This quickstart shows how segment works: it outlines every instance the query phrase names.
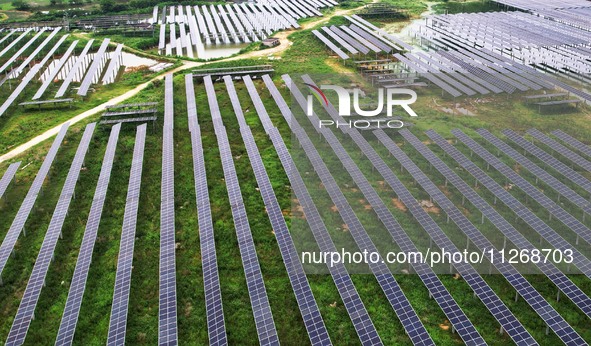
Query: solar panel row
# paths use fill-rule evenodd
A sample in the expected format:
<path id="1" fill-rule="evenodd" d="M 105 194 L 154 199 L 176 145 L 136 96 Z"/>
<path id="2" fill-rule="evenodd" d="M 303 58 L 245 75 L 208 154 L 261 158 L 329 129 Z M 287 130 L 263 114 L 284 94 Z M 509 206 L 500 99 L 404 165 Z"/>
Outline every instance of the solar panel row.
<path id="1" fill-rule="evenodd" d="M 278 131 L 270 124 L 270 119 L 259 113 L 268 130 L 276 150 L 296 196 L 304 212 L 306 220 L 321 251 L 329 253 L 337 250 L 335 246 L 301 176 L 296 167 Z M 359 337 L 363 344 L 372 345 L 381 345 L 382 342 L 368 313 L 343 263 L 339 262 L 328 268 L 341 298 Z M 288 125 L 293 119 L 290 111 L 285 101 L 269 77 L 265 76 L 265 82 L 284 117 L 289 120 Z"/>
<path id="2" fill-rule="evenodd" d="M 486 253 L 490 262 L 495 258 L 489 251 L 497 249 L 432 181 L 423 173 L 383 130 L 378 130 L 373 133 L 379 138 L 380 142 L 386 146 L 391 154 L 397 159 L 419 184 L 447 214 L 458 227 L 482 253 Z M 577 334 L 559 314 L 527 280 L 516 268 L 507 262 L 493 261 L 493 264 L 505 278 L 549 326 L 554 330 L 557 335 L 564 335 L 563 341 L 582 340 Z M 494 315 L 516 344 L 531 344 L 537 342 L 533 338 L 515 317 L 506 310 L 505 320 L 498 319 L 502 314 L 492 313 Z M 488 298 L 481 299 L 490 311 L 503 308 L 503 304 L 498 300 Z M 507 326 L 515 329 L 507 331 Z"/>
<path id="3" fill-rule="evenodd" d="M 382 176 L 388 184 L 394 190 L 396 194 L 430 235 L 438 244 L 441 248 L 440 242 L 446 238 L 435 222 L 429 217 L 396 176 L 362 136 L 356 131 L 349 131 L 345 128 L 341 127 L 341 129 L 350 136 L 363 153 Z M 417 273 L 422 274 L 427 274 L 422 277 L 428 288 L 436 298 L 436 300 L 458 333 L 466 343 L 482 344 L 486 344 L 484 340 L 448 292 L 434 279 L 435 276 L 430 269 Z M 399 245 L 403 251 L 416 251 L 416 247 L 408 239 L 408 237 L 404 237 L 404 242 Z M 329 106 L 325 107 L 332 118 L 336 121 L 340 118 L 335 108 L 329 103 Z M 486 283 L 480 283 L 475 293 L 485 293 Z M 309 84 L 314 85 L 312 80 L 307 76 L 303 76 L 304 81 Z M 392 225 L 388 223 L 386 226 L 388 230 L 392 229 Z M 300 107 L 304 107 L 303 97 L 300 103 Z M 449 250 L 455 248 L 454 244 L 450 244 Z M 392 234 L 393 239 L 397 241 L 394 234 Z M 401 234 L 407 234 L 403 230 Z"/>
<path id="4" fill-rule="evenodd" d="M 449 167 L 430 150 L 416 137 L 407 130 L 403 130 L 399 132 L 423 157 L 427 159 L 432 166 L 444 176 L 446 180 L 452 183 L 464 197 L 473 204 L 484 216 L 488 218 L 503 235 L 505 237 L 519 249 L 536 249 L 536 247 L 528 240 L 510 223 L 461 178 Z M 540 261 L 536 266 L 567 296 L 587 315 L 591 306 L 589 297 L 552 263 Z M 480 175 L 486 175 L 482 170 L 475 168 L 474 172 Z"/>
<path id="5" fill-rule="evenodd" d="M 227 345 L 227 339 L 223 309 L 215 245 L 214 231 L 210 203 L 201 133 L 197 118 L 197 109 L 192 75 L 188 73 L 185 77 L 187 100 L 187 109 L 192 146 L 196 199 L 198 218 L 205 298 L 209 341 L 209 345 Z"/>
<path id="6" fill-rule="evenodd" d="M 39 30 L 32 38 L 16 52 L 10 56 L 10 58 L 1 66 L 0 67 L 0 72 L 3 72 L 8 67 L 15 61 L 19 58 L 21 54 L 27 50 L 40 36 L 42 36 L 46 29 L 44 28 L 40 30 Z"/>
<path id="7" fill-rule="evenodd" d="M 55 345 L 72 345 L 86 284 L 90 265 L 92 260 L 92 256 L 108 187 L 121 125 L 114 125 L 111 130 L 100 173 L 95 191 L 79 253 L 64 310 L 55 343 Z"/>
<path id="8" fill-rule="evenodd" d="M 159 290 L 159 344 L 176 345 L 178 341 L 177 320 L 177 307 L 176 302 L 177 298 L 176 285 L 176 264 L 175 251 L 176 247 L 175 236 L 174 187 L 174 141 L 173 137 L 174 119 L 174 103 L 173 74 L 167 74 L 165 78 L 165 93 L 163 139 L 162 164 L 160 235 L 160 254 L 159 275 L 160 279 Z"/>
<path id="9" fill-rule="evenodd" d="M 79 72 L 81 66 L 85 60 L 89 50 L 92 46 L 94 39 L 90 39 L 76 60 L 74 64 L 69 71 L 67 75 L 55 96 L 55 98 L 59 98 L 63 96 L 66 92 L 68 88 L 72 81 Z"/>
<path id="10" fill-rule="evenodd" d="M 78 90 L 77 95 L 82 96 L 86 96 L 91 84 L 97 82 L 94 80 L 99 77 L 106 58 L 105 57 L 105 53 L 107 49 L 110 42 L 110 38 L 105 38 L 102 43 L 94 57 L 93 61 L 85 75 Z"/>
<path id="11" fill-rule="evenodd" d="M 510 140 L 556 171 L 569 179 L 587 192 L 591 193 L 591 182 L 582 175 L 569 167 L 546 152 L 517 134 L 511 130 L 503 130 L 502 133 Z"/>
<path id="12" fill-rule="evenodd" d="M 5 101 L 0 108 L 0 116 L 4 114 L 12 104 L 16 100 L 31 81 L 36 76 L 40 69 L 40 68 L 44 66 L 47 61 L 65 40 L 65 36 L 59 40 L 42 60 L 32 68 L 28 72 L 19 84 Z"/>
<path id="13" fill-rule="evenodd" d="M 315 163 L 315 170 L 319 175 L 324 186 L 327 190 L 359 248 L 374 253 L 379 253 L 377 248 L 351 207 L 315 148 L 313 144 L 295 119 L 291 118 L 290 126 L 296 134 L 311 162 Z M 370 262 L 369 266 L 410 338 L 413 344 L 426 345 L 434 344 L 419 318 L 393 276 L 384 260 L 380 257 L 375 264 Z M 320 131 L 325 137 L 333 150 L 349 172 L 361 173 L 355 164 L 332 133 L 324 129 Z M 364 195 L 373 208 L 374 196 L 369 193 L 370 185 L 361 175 L 350 173 L 356 183 L 364 193 Z M 301 100 L 302 95 L 292 83 L 290 89 L 296 98 Z M 316 118 L 314 116 L 309 118 L 314 124 Z"/>
<path id="14" fill-rule="evenodd" d="M 457 129 L 451 131 L 455 136 L 479 156 L 510 180 L 518 187 L 548 211 L 559 220 L 568 228 L 587 242 L 591 242 L 591 230 L 581 222 L 575 218 L 563 208 L 522 177 L 511 168 L 505 164 L 461 131 Z"/>
<path id="15" fill-rule="evenodd" d="M 476 165 L 465 157 L 442 137 L 433 131 L 427 131 L 427 135 L 464 168 L 477 179 L 491 192 L 515 213 L 552 246 L 557 249 L 571 249 L 573 252 L 573 264 L 577 266 L 582 273 L 589 277 L 591 276 L 591 262 L 582 254 L 578 250 L 573 248 L 568 242 L 545 223 L 535 214 L 509 193 L 505 188 L 500 185 L 490 177 L 479 170 Z"/>
<path id="16" fill-rule="evenodd" d="M 591 161 L 590 161 L 576 153 L 572 151 L 566 147 L 542 133 L 538 130 L 534 129 L 531 129 L 526 132 L 537 139 L 556 152 L 568 159 L 572 162 L 585 170 L 585 171 L 590 172 L 591 170 Z"/>
<path id="17" fill-rule="evenodd" d="M 211 114 L 218 143 L 223 170 L 237 237 L 248 288 L 258 336 L 259 344 L 278 344 L 279 341 L 262 274 L 256 252 L 238 180 L 228 139 L 219 108 L 212 81 L 210 76 L 206 76 L 204 80 Z"/>
<path id="18" fill-rule="evenodd" d="M 146 133 L 146 124 L 141 124 L 137 129 L 134 148 L 131 168 L 123 220 L 115 280 L 114 289 L 107 340 L 107 345 L 125 345 L 127 318 L 131 285 L 131 278 L 133 266 L 133 258 L 136 228 L 137 218 L 139 203 Z"/>
<path id="19" fill-rule="evenodd" d="M 564 142 L 568 144 L 582 153 L 590 157 L 591 157 L 591 147 L 588 147 L 590 146 L 584 144 L 571 136 L 560 130 L 556 130 L 552 132 L 552 134 Z"/>
<path id="20" fill-rule="evenodd" d="M 241 130 L 242 137 L 256 178 L 260 193 L 263 199 L 269 219 L 273 228 L 290 281 L 295 296 L 312 345 L 330 345 L 331 341 L 305 273 L 295 246 L 269 178 L 251 131 L 245 120 L 244 115 L 238 104 L 235 104 L 235 111 Z M 267 114 L 266 110 L 250 77 L 246 75 L 243 79 L 256 109 L 258 114 Z M 231 78 L 227 78 L 228 92 L 235 95 L 232 98 L 234 104 L 238 99 Z"/>
<path id="21" fill-rule="evenodd" d="M 33 269 L 10 330 L 6 340 L 6 345 L 14 346 L 23 344 L 31 322 L 34 317 L 34 312 L 42 289 L 45 284 L 45 279 L 51 263 L 54 257 L 54 252 L 58 240 L 61 236 L 63 224 L 66 218 L 71 200 L 74 196 L 75 187 L 96 125 L 96 123 L 92 123 L 87 125 L 83 134 L 64 184 L 56 206 L 34 265 Z"/>
<path id="22" fill-rule="evenodd" d="M 326 37 L 316 30 L 312 30 L 312 33 L 324 43 L 330 49 L 342 59 L 347 60 L 345 59 L 349 59 L 349 56 L 340 49 L 329 40 Z"/>
<path id="23" fill-rule="evenodd" d="M 69 127 L 69 122 L 61 128 L 43 162 L 30 188 L 13 221 L 0 246 L 0 277 L 10 255 L 14 251 L 14 247 L 20 234 L 24 229 L 24 225 L 28 218 L 37 198 L 59 148 Z"/>
<path id="24" fill-rule="evenodd" d="M 14 179 L 15 181 L 15 175 L 21 163 L 22 162 L 16 162 L 11 164 L 5 172 L 0 180 L 0 199 L 3 197 L 10 184 Z"/>
<path id="25" fill-rule="evenodd" d="M 36 100 L 40 98 L 45 92 L 49 85 L 54 82 L 54 79 L 71 55 L 79 41 L 75 40 L 70 46 L 58 62 L 47 76 L 45 76 L 45 81 L 32 98 L 32 100 Z"/>
<path id="26" fill-rule="evenodd" d="M 522 155 L 516 150 L 495 136 L 485 129 L 476 130 L 481 136 L 500 150 L 536 176 L 536 180 L 540 179 L 550 186 L 560 194 L 568 199 L 587 213 L 591 215 L 591 203 L 569 187 L 530 160 L 526 157 Z"/>

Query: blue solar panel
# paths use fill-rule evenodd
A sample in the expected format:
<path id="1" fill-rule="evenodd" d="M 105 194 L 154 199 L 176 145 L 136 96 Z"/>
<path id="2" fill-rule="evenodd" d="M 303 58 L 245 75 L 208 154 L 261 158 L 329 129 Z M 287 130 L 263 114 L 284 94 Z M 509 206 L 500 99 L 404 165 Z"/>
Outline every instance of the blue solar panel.
<path id="1" fill-rule="evenodd" d="M 545 223 L 537 216 L 490 177 L 479 169 L 469 160 L 443 138 L 433 131 L 427 131 L 427 135 L 443 149 L 448 154 L 476 178 L 490 191 L 532 228 L 542 236 L 551 245 L 557 249 L 571 249 L 573 252 L 573 262 L 582 273 L 591 278 L 591 261 L 588 259 Z"/>
<path id="2" fill-rule="evenodd" d="M 509 139 L 543 162 L 575 183 L 588 192 L 591 193 L 591 182 L 583 176 L 538 147 L 521 137 L 511 130 L 505 130 L 501 132 Z"/>
<path id="3" fill-rule="evenodd" d="M 295 246 L 269 178 L 251 131 L 247 124 L 239 104 L 231 78 L 225 78 L 239 124 L 241 128 L 241 132 L 258 185 L 262 197 L 282 255 L 299 308 L 312 345 L 327 345 L 331 344 L 327 330 L 314 297 Z M 258 114 L 268 114 L 249 76 L 243 78 Z"/>
<path id="4" fill-rule="evenodd" d="M 396 158 L 421 186 L 447 214 L 458 227 L 482 253 L 486 253 L 489 260 L 493 260 L 489 251 L 497 248 L 493 245 L 454 204 L 410 159 L 381 129 L 374 132 L 379 139 L 388 149 L 391 154 Z M 565 332 L 571 337 L 578 335 L 531 284 L 509 262 L 494 261 L 494 265 L 505 278 L 538 314 L 556 333 Z M 516 344 L 528 344 L 536 343 L 533 338 L 512 314 L 507 315 L 508 310 L 503 313 L 494 312 L 493 314 L 498 320 Z M 503 305 L 491 298 L 483 298 L 483 303 L 492 311 L 503 309 Z M 504 321 L 498 318 L 503 315 Z M 510 331 L 506 328 L 515 328 Z"/>
<path id="5" fill-rule="evenodd" d="M 409 192 L 359 132 L 340 127 L 343 131 L 349 135 L 372 164 L 384 178 L 386 182 L 390 185 L 397 195 L 434 240 L 443 241 L 445 236 L 434 221 L 430 218 Z M 422 267 L 418 266 L 417 271 L 430 291 L 434 295 L 437 302 L 459 334 L 466 343 L 485 344 L 484 340 L 479 334 L 450 294 L 442 287 L 441 283 L 434 279 L 435 275 L 430 267 L 426 266 Z M 399 229 L 401 234 L 390 233 L 394 240 L 398 242 L 402 251 L 418 251 L 407 235 L 399 240 L 399 236 L 406 234 L 394 219 L 386 219 L 382 220 L 389 231 Z M 339 120 L 339 114 L 330 103 L 326 111 L 335 121 Z M 294 95 L 302 108 L 305 104 L 302 94 Z M 303 76 L 304 81 L 309 84 L 315 83 L 307 76 Z M 488 286 L 484 283 L 474 292 L 480 292 Z M 450 241 L 451 249 L 455 247 Z M 392 220 L 396 226 L 392 227 Z M 379 197 L 374 201 L 378 202 Z"/>
<path id="6" fill-rule="evenodd" d="M 124 345 L 127 330 L 126 325 L 128 312 L 132 270 L 133 266 L 133 258 L 138 208 L 139 203 L 146 132 L 146 124 L 141 124 L 137 129 L 127 194 L 121 236 L 115 281 L 114 290 L 107 341 L 107 345 Z"/>
<path id="7" fill-rule="evenodd" d="M 524 156 L 507 144 L 486 130 L 480 128 L 477 132 L 484 138 L 500 150 L 536 176 L 536 180 L 540 179 L 546 183 L 560 194 L 568 199 L 587 213 L 591 215 L 591 203 L 569 187 Z"/>
<path id="8" fill-rule="evenodd" d="M 296 134 L 310 160 L 337 208 L 359 248 L 372 252 L 379 253 L 375 245 L 362 225 L 315 148 L 313 144 L 295 119 L 291 118 L 289 125 Z M 433 343 L 422 323 L 387 266 L 383 260 L 378 260 L 377 263 L 370 263 L 369 265 L 377 280 L 404 327 L 414 344 L 428 345 Z M 383 205 L 375 205 L 379 199 L 373 199 L 377 196 L 357 167 L 331 132 L 321 131 L 345 167 L 350 173 L 372 206 L 378 208 Z M 292 83 L 289 88 L 299 98 L 301 94 Z M 383 214 L 378 211 L 378 215 Z"/>
<path id="9" fill-rule="evenodd" d="M 201 137 L 201 131 L 198 123 L 193 78 L 192 74 L 186 74 L 185 78 L 187 99 L 187 109 L 192 146 L 196 198 L 203 274 L 205 298 L 209 340 L 209 345 L 227 345 L 227 338 L 224 317 L 218 269 L 212 217 L 208 189 L 204 155 Z"/>
<path id="10" fill-rule="evenodd" d="M 114 159 L 115 152 L 121 125 L 116 125 L 112 128 L 102 165 L 101 170 L 87 222 L 85 231 L 70 287 L 66 304 L 56 339 L 56 345 L 70 345 L 72 344 L 84 293 L 89 269 L 91 263 L 93 250 L 99 226 Z"/>
<path id="11" fill-rule="evenodd" d="M 42 289 L 45 283 L 45 279 L 54 255 L 55 248 L 58 240 L 61 236 L 62 227 L 68 212 L 69 206 L 74 194 L 75 187 L 89 146 L 96 123 L 92 123 L 87 125 L 71 165 L 49 225 L 34 265 L 33 269 L 23 296 L 6 341 L 6 345 L 20 345 L 24 343 L 28 329 L 33 318 L 35 309 Z"/>
<path id="12" fill-rule="evenodd" d="M 221 158 L 225 181 L 233 217 L 245 274 L 260 345 L 261 344 L 277 344 L 279 341 L 262 275 L 247 216 L 236 171 L 233 160 L 228 138 L 221 116 L 212 81 L 210 76 L 205 76 L 204 81 L 205 85 Z"/>
<path id="13" fill-rule="evenodd" d="M 24 226 L 34 205 L 35 202 L 55 157 L 69 127 L 69 122 L 61 128 L 35 178 L 8 231 L 0 247 L 0 277 L 8 259 L 13 250 L 21 231 L 24 231 Z"/>
<path id="14" fill-rule="evenodd" d="M 582 153 L 590 157 L 591 157 L 591 147 L 588 147 L 590 146 L 584 144 L 571 136 L 560 130 L 556 130 L 552 132 L 552 134 L 564 142 L 568 144 L 572 147 L 578 150 Z"/>
<path id="15" fill-rule="evenodd" d="M 557 152 L 582 168 L 587 172 L 591 172 L 591 161 L 584 158 L 578 154 L 572 151 L 561 144 L 545 135 L 539 131 L 535 129 L 531 129 L 526 132 L 532 136 L 539 140 L 553 150 Z"/>
<path id="16" fill-rule="evenodd" d="M 587 242 L 591 244 L 591 230 L 556 203 L 551 199 L 509 167 L 469 137 L 459 130 L 455 129 L 452 133 L 479 156 L 505 176 L 515 183 L 515 185 L 531 197 L 565 225 L 568 228 Z"/>
<path id="17" fill-rule="evenodd" d="M 177 320 L 177 308 L 176 304 L 177 296 L 176 288 L 175 235 L 174 190 L 174 147 L 173 130 L 174 126 L 173 89 L 173 74 L 167 74 L 165 78 L 165 93 L 162 160 L 161 196 L 160 236 L 159 283 L 159 344 L 176 345 L 178 341 Z"/>
<path id="18" fill-rule="evenodd" d="M 1 199 L 8 188 L 10 183 L 14 180 L 15 175 L 21 163 L 22 162 L 15 162 L 17 163 L 12 163 L 8 168 L 0 180 L 0 197 Z"/>
<path id="19" fill-rule="evenodd" d="M 319 247 L 320 251 L 327 252 L 337 251 L 335 246 L 301 176 L 298 171 L 277 129 L 270 125 L 270 119 L 259 113 L 264 124 L 267 124 L 267 129 L 290 182 L 293 190 L 304 212 L 308 224 Z M 382 342 L 356 289 L 345 267 L 341 262 L 329 267 L 328 268 L 338 291 L 356 330 L 357 334 L 364 345 L 381 345 Z M 271 93 L 286 119 L 291 119 L 291 114 L 284 100 L 271 80 L 266 75 L 265 82 Z"/>

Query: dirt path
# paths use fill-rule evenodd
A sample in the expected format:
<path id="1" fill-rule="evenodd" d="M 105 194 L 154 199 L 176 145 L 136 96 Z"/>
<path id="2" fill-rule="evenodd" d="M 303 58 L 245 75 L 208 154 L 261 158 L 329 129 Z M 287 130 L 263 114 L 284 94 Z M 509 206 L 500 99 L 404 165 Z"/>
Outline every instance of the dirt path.
<path id="1" fill-rule="evenodd" d="M 106 106 L 114 105 L 122 102 L 136 95 L 148 86 L 152 81 L 162 79 L 169 73 L 174 73 L 207 64 L 203 62 L 183 61 L 183 65 L 172 70 L 163 75 L 158 76 L 104 103 L 82 113 L 50 129 L 13 149 L 7 153 L 0 156 L 0 163 L 13 158 L 40 143 L 56 135 L 64 124 L 69 122 L 72 125 L 80 121 L 103 111 Z M 287 37 L 296 30 L 292 29 L 279 32 L 275 35 L 280 41 L 280 45 L 272 48 L 259 51 L 255 51 L 229 58 L 216 61 L 216 62 L 227 61 L 268 56 L 281 53 L 288 49 L 293 43 Z M 356 9 L 340 9 L 326 16 L 320 17 L 316 20 L 304 23 L 300 29 L 308 29 L 317 25 L 327 22 L 334 16 L 341 16 L 351 14 Z"/>

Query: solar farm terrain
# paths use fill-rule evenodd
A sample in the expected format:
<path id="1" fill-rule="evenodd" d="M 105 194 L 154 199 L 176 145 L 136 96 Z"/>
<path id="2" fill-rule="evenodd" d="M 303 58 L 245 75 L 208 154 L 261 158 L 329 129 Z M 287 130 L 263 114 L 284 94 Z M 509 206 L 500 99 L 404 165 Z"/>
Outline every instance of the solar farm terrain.
<path id="1" fill-rule="evenodd" d="M 0 24 L 0 341 L 7 345 L 505 345 L 586 345 L 591 343 L 591 113 L 591 35 L 591 1 L 518 0 L 417 2 L 386 0 L 368 3 L 326 0 L 259 0 L 245 3 L 219 2 L 148 3 L 140 11 L 116 1 L 110 11 L 91 12 L 83 18 L 32 17 Z M 344 252 L 375 255 L 376 261 L 330 261 L 305 254 L 333 254 Z M 433 255 L 446 252 L 478 256 L 453 263 L 432 263 Z M 392 260 L 391 254 L 426 254 L 426 260 Z M 398 103 L 377 110 L 384 99 L 393 95 Z M 352 97 L 351 105 L 329 87 Z"/>

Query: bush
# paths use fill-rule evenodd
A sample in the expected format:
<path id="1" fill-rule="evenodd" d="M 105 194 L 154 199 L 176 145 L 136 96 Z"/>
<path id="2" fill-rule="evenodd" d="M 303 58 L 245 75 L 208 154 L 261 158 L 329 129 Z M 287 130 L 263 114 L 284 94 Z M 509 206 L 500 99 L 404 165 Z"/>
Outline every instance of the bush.
<path id="1" fill-rule="evenodd" d="M 16 9 L 22 11 L 28 11 L 32 9 L 31 4 L 24 0 L 15 0 L 12 2 L 12 6 Z"/>

